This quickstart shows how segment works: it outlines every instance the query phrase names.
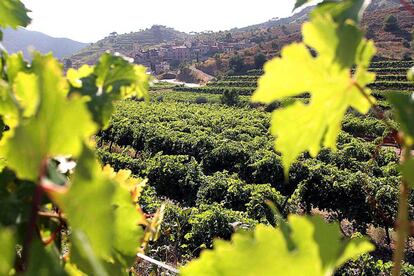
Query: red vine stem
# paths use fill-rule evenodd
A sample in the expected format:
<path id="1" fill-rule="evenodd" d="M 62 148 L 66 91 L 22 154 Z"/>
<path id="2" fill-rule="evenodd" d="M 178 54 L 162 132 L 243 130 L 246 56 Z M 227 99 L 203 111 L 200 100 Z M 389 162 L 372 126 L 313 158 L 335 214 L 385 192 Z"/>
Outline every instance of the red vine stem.
<path id="1" fill-rule="evenodd" d="M 46 246 L 53 242 L 56 238 L 58 233 L 63 229 L 64 224 L 62 223 L 60 223 L 58 227 L 51 235 L 48 240 L 43 241 L 43 245 Z"/>
<path id="2" fill-rule="evenodd" d="M 36 231 L 36 226 L 38 215 L 39 208 L 41 204 L 44 192 L 42 186 L 40 185 L 41 179 L 45 176 L 47 168 L 47 161 L 46 159 L 42 161 L 41 166 L 39 172 L 39 182 L 36 187 L 33 197 L 30 218 L 24 241 L 22 255 L 21 263 L 19 268 L 21 271 L 25 271 L 27 267 L 28 263 L 29 256 L 34 235 Z"/>

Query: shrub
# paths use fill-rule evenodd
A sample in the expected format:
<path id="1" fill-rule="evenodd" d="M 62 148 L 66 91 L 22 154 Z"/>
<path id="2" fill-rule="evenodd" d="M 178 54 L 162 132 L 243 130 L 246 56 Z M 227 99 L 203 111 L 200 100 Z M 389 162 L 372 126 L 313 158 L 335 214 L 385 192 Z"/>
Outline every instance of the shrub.
<path id="1" fill-rule="evenodd" d="M 191 205 L 195 202 L 196 196 L 198 189 L 205 181 L 205 177 L 200 168 L 196 160 L 192 157 L 184 155 L 165 155 L 157 154 L 146 162 L 147 167 L 145 172 L 149 180 L 150 185 L 154 186 L 158 194 L 162 196 L 165 196 L 183 203 Z"/>
<path id="2" fill-rule="evenodd" d="M 239 172 L 242 165 L 246 163 L 250 156 L 250 152 L 244 144 L 239 142 L 230 141 L 224 142 L 220 145 L 218 145 L 212 150 L 204 156 L 203 161 L 203 167 L 206 172 L 210 173 L 218 171 L 227 170 L 233 172 Z"/>
<path id="3" fill-rule="evenodd" d="M 258 69 L 262 69 L 264 64 L 265 64 L 267 60 L 266 55 L 265 55 L 262 53 L 257 53 L 254 57 L 255 68 Z"/>
<path id="4" fill-rule="evenodd" d="M 248 219 L 246 215 L 240 212 L 229 210 L 224 208 L 218 204 L 211 205 L 201 205 L 198 210 L 193 209 L 194 211 L 189 219 L 189 223 L 191 226 L 191 231 L 184 236 L 189 245 L 191 250 L 197 254 L 203 248 L 211 248 L 213 239 L 218 238 L 229 240 L 232 234 L 235 230 L 235 228 L 249 228 L 255 225 L 255 221 Z"/>
<path id="5" fill-rule="evenodd" d="M 196 104 L 204 104 L 208 103 L 208 102 L 207 98 L 203 97 L 199 96 L 201 97 L 197 97 L 195 101 Z"/>
<path id="6" fill-rule="evenodd" d="M 224 90 L 224 91 L 220 99 L 222 104 L 224 104 L 230 106 L 236 106 L 240 104 L 240 100 L 239 93 L 237 90 L 233 89 L 231 90 Z"/>
<path id="7" fill-rule="evenodd" d="M 252 155 L 244 171 L 241 172 L 242 177 L 249 183 L 269 183 L 278 189 L 285 185 L 284 180 L 283 169 L 280 156 L 279 156 L 273 151 L 268 150 L 264 150 Z"/>

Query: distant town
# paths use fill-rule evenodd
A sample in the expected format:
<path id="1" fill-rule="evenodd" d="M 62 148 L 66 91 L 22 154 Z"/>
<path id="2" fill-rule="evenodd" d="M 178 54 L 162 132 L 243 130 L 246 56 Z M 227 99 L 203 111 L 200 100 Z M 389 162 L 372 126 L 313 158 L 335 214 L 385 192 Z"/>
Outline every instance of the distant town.
<path id="1" fill-rule="evenodd" d="M 196 60 L 197 62 L 205 60 L 217 53 L 230 53 L 247 48 L 253 47 L 254 43 L 250 42 L 246 39 L 238 42 L 218 42 L 213 40 L 200 42 L 188 41 L 180 45 L 175 42 L 170 42 L 163 46 L 155 48 L 143 49 L 140 44 L 134 44 L 134 49 L 132 53 L 135 63 L 144 65 L 156 74 L 170 70 L 173 64 L 176 68 L 180 63 Z"/>

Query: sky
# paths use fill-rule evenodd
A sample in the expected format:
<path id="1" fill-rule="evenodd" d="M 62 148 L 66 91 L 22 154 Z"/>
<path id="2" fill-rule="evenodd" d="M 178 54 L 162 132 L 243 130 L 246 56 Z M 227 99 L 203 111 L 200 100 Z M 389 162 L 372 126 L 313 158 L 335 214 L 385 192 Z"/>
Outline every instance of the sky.
<path id="1" fill-rule="evenodd" d="M 237 1 L 223 0 L 208 0 L 204 1 L 190 0 L 115 0 L 23 0 L 27 8 L 31 10 L 30 16 L 33 20 L 28 29 L 42 32 L 54 37 L 65 37 L 84 42 L 94 42 L 105 37 L 111 32 L 126 33 L 150 27 L 155 24 L 165 25 L 184 32 L 213 30 L 212 31 L 226 30 L 236 27 L 241 27 L 264 22 L 275 17 L 285 17 L 290 15 L 294 4 L 294 0 L 241 0 Z"/>

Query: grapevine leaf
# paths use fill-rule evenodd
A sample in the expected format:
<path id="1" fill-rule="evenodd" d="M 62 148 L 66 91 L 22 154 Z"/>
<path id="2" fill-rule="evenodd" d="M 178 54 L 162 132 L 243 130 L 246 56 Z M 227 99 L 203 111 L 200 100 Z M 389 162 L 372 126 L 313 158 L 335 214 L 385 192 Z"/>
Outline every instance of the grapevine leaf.
<path id="1" fill-rule="evenodd" d="M 313 19 L 312 22 L 308 22 L 304 23 L 302 28 L 303 32 L 303 40 L 306 45 L 314 49 L 316 49 L 319 55 L 319 60 L 333 67 L 338 65 L 342 68 L 351 67 L 355 61 L 357 48 L 362 38 L 362 32 L 358 29 L 356 25 L 351 22 L 341 25 L 336 25 L 330 16 L 318 16 Z"/>
<path id="2" fill-rule="evenodd" d="M 294 10 L 296 10 L 298 8 L 311 1 L 312 0 L 296 0 L 295 5 L 293 9 Z"/>
<path id="3" fill-rule="evenodd" d="M 28 64 L 24 59 L 22 51 L 11 55 L 8 55 L 6 59 L 7 60 L 6 65 L 7 63 L 7 76 L 10 83 L 13 84 L 16 77 L 20 72 L 29 73 L 30 73 L 30 68 L 29 70 Z"/>
<path id="4" fill-rule="evenodd" d="M 69 191 L 63 194 L 51 192 L 51 196 L 66 214 L 73 233 L 72 238 L 73 246 L 71 260 L 81 271 L 100 275 L 109 274 L 107 275 L 120 274 L 127 267 L 131 266 L 139 249 L 140 243 L 143 236 L 143 230 L 140 224 L 144 222 L 144 214 L 134 205 L 133 197 L 136 193 L 136 189 L 140 189 L 141 181 L 130 177 L 131 171 L 121 171 L 116 173 L 109 167 L 105 167 L 103 171 L 91 150 L 85 147 L 84 152 L 79 160 Z M 82 210 L 90 210 L 85 212 Z"/>
<path id="5" fill-rule="evenodd" d="M 253 234 L 239 233 L 233 235 L 231 242 L 215 241 L 214 250 L 207 250 L 201 253 L 201 257 L 197 260 L 191 262 L 181 270 L 182 275 L 329 275 L 340 265 L 349 260 L 374 249 L 373 245 L 362 239 L 354 241 L 343 241 L 337 224 L 330 225 L 318 217 L 311 218 L 292 215 L 288 219 L 291 230 L 290 237 L 295 245 L 294 250 L 289 250 L 286 238 L 280 229 L 276 229 L 268 226 L 258 225 Z"/>
<path id="6" fill-rule="evenodd" d="M 5 136 L 0 147 L 0 155 L 6 158 L 8 166 L 15 171 L 19 178 L 35 181 L 38 177 L 42 161 L 50 157 L 61 155 L 69 155 L 78 156 L 81 151 L 83 141 L 95 133 L 96 128 L 85 105 L 85 99 L 77 97 L 67 98 L 67 89 L 66 82 L 62 75 L 61 67 L 53 57 L 36 54 L 33 60 L 33 71 L 37 77 L 29 77 L 20 73 L 16 78 L 15 95 L 25 99 L 26 110 L 24 114 L 31 115 L 37 107 L 36 101 L 40 98 L 37 113 L 18 125 L 14 131 Z M 22 89 L 27 89 L 23 95 Z M 22 85 L 20 81 L 28 83 Z"/>
<path id="7" fill-rule="evenodd" d="M 36 75 L 32 74 L 23 73 L 19 73 L 16 77 L 14 81 L 14 92 L 15 98 L 23 112 L 23 117 L 30 117 L 36 113 L 39 102 L 39 96 L 40 96 L 37 78 Z"/>
<path id="8" fill-rule="evenodd" d="M 122 99 L 134 96 L 141 98 L 148 98 L 148 77 L 145 67 L 132 64 L 126 58 L 105 53 L 94 68 L 87 66 L 82 66 L 79 70 L 71 69 L 68 72 L 68 78 L 71 85 L 71 93 L 79 93 L 89 97 L 88 106 L 90 111 L 93 115 L 94 121 L 100 126 L 104 128 L 108 126 L 109 120 L 113 111 L 113 102 Z"/>
<path id="9" fill-rule="evenodd" d="M 107 166 L 104 169 L 104 173 L 117 183 L 116 190 L 112 201 L 114 206 L 115 220 L 114 219 L 115 226 L 114 247 L 116 251 L 127 257 L 132 257 L 134 258 L 139 249 L 141 239 L 143 235 L 143 229 L 139 226 L 144 220 L 144 214 L 134 206 L 134 202 L 138 201 L 137 194 L 142 187 L 141 185 L 142 181 L 131 177 L 131 171 L 122 170 L 117 173 L 115 173 L 111 167 Z"/>
<path id="10" fill-rule="evenodd" d="M 0 3 L 0 27 L 4 28 L 9 27 L 16 28 L 20 26 L 25 27 L 29 24 L 31 20 L 27 14 L 29 11 L 20 0 L 2 0 Z"/>
<path id="11" fill-rule="evenodd" d="M 13 172 L 5 168 L 0 174 L 0 225 L 9 226 L 18 224 L 22 224 L 26 223 L 29 219 L 29 213 L 31 201 L 35 188 L 35 184 L 29 182 L 23 181 L 18 180 Z"/>
<path id="12" fill-rule="evenodd" d="M 394 108 L 396 118 L 400 125 L 403 132 L 410 137 L 410 143 L 414 143 L 414 127 L 413 129 L 414 123 L 414 94 L 409 95 L 400 93 L 387 93 L 387 99 Z"/>
<path id="13" fill-rule="evenodd" d="M 349 19 L 357 23 L 361 21 L 364 12 L 371 2 L 371 0 L 344 0 L 339 2 L 337 1 L 329 1 L 325 0 L 316 7 L 311 13 L 311 19 L 318 16 L 323 15 L 331 15 L 335 22 L 342 23 Z"/>
<path id="14" fill-rule="evenodd" d="M 12 230 L 5 228 L 0 228 L 0 242 L 1 246 L 0 255 L 0 275 L 9 275 L 10 270 L 14 267 L 13 266 L 15 255 L 15 238 Z"/>
<path id="15" fill-rule="evenodd" d="M 68 192 L 61 194 L 57 193 L 52 195 L 52 197 L 62 209 L 66 215 L 72 229 L 80 234 L 74 236 L 74 244 L 72 260 L 75 263 L 83 270 L 82 265 L 78 265 L 81 259 L 89 260 L 89 256 L 78 256 L 84 251 L 81 245 L 81 241 L 77 239 L 78 236 L 87 238 L 93 252 L 100 258 L 109 258 L 111 254 L 111 243 L 114 233 L 113 220 L 114 218 L 112 210 L 113 208 L 110 203 L 115 189 L 113 182 L 102 175 L 99 163 L 96 161 L 95 156 L 86 146 L 80 158 Z"/>
<path id="16" fill-rule="evenodd" d="M 74 246 L 72 255 L 74 256 L 73 261 L 85 272 L 89 273 L 85 275 L 91 274 L 95 275 L 110 276 L 103 264 L 100 260 L 92 247 L 88 238 L 84 232 L 75 229 L 72 233 L 72 242 L 74 242 Z"/>
<path id="17" fill-rule="evenodd" d="M 3 123 L 12 129 L 13 129 L 18 125 L 19 119 L 19 112 L 18 107 L 17 107 L 10 91 L 10 87 L 4 82 L 0 80 L 0 114 L 2 118 Z"/>
<path id="18" fill-rule="evenodd" d="M 88 76 L 93 73 L 94 68 L 86 64 L 82 66 L 77 70 L 72 68 L 68 69 L 67 74 L 67 78 L 69 82 L 72 86 L 76 88 L 80 88 L 82 87 L 82 83 L 81 79 L 82 79 Z"/>
<path id="19" fill-rule="evenodd" d="M 48 275 L 60 276 L 67 275 L 63 269 L 63 268 L 59 262 L 59 252 L 54 244 L 49 245 L 45 247 L 41 244 L 39 240 L 34 240 L 31 245 L 31 249 L 29 263 L 27 271 L 25 274 L 29 276 Z"/>
<path id="20" fill-rule="evenodd" d="M 258 88 L 251 99 L 256 102 L 271 103 L 285 98 L 309 93 L 311 97 L 309 104 L 298 102 L 285 108 L 274 111 L 272 119 L 271 133 L 277 138 L 275 142 L 276 149 L 282 153 L 282 159 L 286 174 L 290 166 L 302 152 L 309 151 L 312 156 L 316 156 L 322 146 L 335 149 L 337 137 L 340 131 L 341 122 L 346 111 L 351 107 L 362 113 L 368 112 L 370 104 L 363 92 L 374 101 L 369 95 L 371 91 L 364 87 L 375 80 L 375 74 L 369 73 L 366 69 L 375 51 L 373 43 L 362 39 L 361 33 L 351 21 L 341 25 L 335 24 L 328 16 L 320 16 L 303 25 L 303 31 L 304 43 L 295 43 L 285 47 L 282 51 L 281 58 L 276 58 L 264 65 L 265 74 L 259 79 Z M 351 65 L 357 62 L 357 68 L 355 74 L 351 75 Z M 313 57 L 308 47 L 312 48 L 317 52 L 317 56 Z"/>

